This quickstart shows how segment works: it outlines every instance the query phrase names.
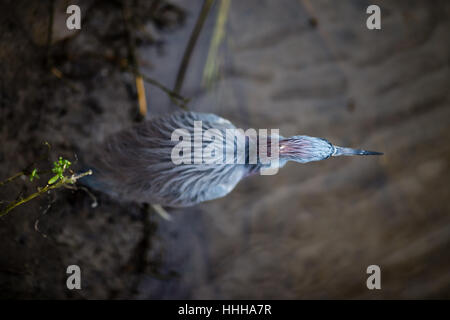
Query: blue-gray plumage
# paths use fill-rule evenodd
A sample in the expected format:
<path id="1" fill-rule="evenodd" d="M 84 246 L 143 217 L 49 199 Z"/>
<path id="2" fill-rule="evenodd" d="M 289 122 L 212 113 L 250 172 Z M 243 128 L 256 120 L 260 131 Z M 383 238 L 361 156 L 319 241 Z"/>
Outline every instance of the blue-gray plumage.
<path id="1" fill-rule="evenodd" d="M 190 206 L 205 201 L 222 197 L 228 194 L 242 178 L 257 172 L 269 164 L 263 164 L 258 157 L 256 163 L 250 163 L 248 153 L 244 161 L 236 163 L 195 163 L 175 164 L 172 160 L 172 151 L 179 141 L 171 141 L 172 133 L 177 129 L 184 129 L 194 137 L 194 121 L 202 121 L 201 132 L 205 132 L 209 129 L 215 129 L 222 134 L 223 139 L 217 138 L 212 142 L 219 148 L 223 148 L 224 153 L 236 155 L 237 142 L 232 145 L 225 144 L 226 129 L 236 129 L 233 124 L 227 120 L 212 114 L 192 112 L 179 112 L 146 121 L 134 127 L 109 137 L 99 151 L 101 156 L 93 163 L 94 175 L 85 180 L 86 184 L 94 188 L 125 200 L 137 201 L 176 207 Z M 325 139 L 306 136 L 295 136 L 288 138 L 280 136 L 270 136 L 267 141 L 277 139 L 279 146 L 279 158 L 278 167 L 283 167 L 288 160 L 304 163 L 326 159 L 332 156 L 351 155 L 374 155 L 380 153 L 334 146 Z M 196 148 L 204 148 L 206 144 L 192 145 L 192 155 Z M 244 150 L 249 151 L 249 138 L 246 137 Z"/>

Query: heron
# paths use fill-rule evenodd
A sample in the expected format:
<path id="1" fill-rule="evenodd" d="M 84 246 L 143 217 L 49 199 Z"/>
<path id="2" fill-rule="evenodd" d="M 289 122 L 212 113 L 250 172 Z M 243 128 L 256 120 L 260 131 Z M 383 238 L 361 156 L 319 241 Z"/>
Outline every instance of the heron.
<path id="1" fill-rule="evenodd" d="M 185 133 L 195 135 L 195 124 L 201 122 L 200 132 L 205 133 L 212 129 L 224 137 L 228 129 L 237 129 L 231 122 L 214 114 L 188 111 L 181 111 L 147 120 L 108 137 L 98 149 L 99 156 L 92 162 L 93 175 L 82 179 L 88 186 L 124 200 L 150 203 L 170 207 L 188 207 L 206 201 L 223 197 L 230 193 L 243 178 L 256 174 L 274 163 L 263 163 L 259 157 L 250 163 L 249 150 L 250 139 L 238 139 L 232 144 L 225 144 L 222 138 L 216 138 L 208 143 L 192 144 L 190 155 L 195 154 L 199 148 L 203 149 L 210 143 L 218 150 L 222 149 L 226 153 L 235 155 L 238 148 L 246 150 L 244 161 L 207 163 L 203 162 L 185 162 L 178 165 L 173 159 L 174 149 L 179 142 L 172 139 L 174 131 L 182 129 Z M 341 156 L 354 156 L 379 155 L 383 153 L 336 146 L 325 139 L 303 135 L 299 135 L 286 138 L 280 135 L 270 135 L 266 140 L 270 143 L 277 142 L 279 159 L 274 165 L 280 169 L 289 161 L 305 163 Z M 257 142 L 257 149 L 261 148 Z"/>

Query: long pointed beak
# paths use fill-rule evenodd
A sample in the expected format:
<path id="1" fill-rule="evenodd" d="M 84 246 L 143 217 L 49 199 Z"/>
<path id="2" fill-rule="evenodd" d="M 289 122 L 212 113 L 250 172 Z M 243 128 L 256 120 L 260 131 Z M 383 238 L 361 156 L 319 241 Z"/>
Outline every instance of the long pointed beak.
<path id="1" fill-rule="evenodd" d="M 335 150 L 332 155 L 332 156 L 336 157 L 337 156 L 345 156 L 364 155 L 384 155 L 381 152 L 369 151 L 358 149 L 346 148 L 342 147 L 334 146 Z"/>

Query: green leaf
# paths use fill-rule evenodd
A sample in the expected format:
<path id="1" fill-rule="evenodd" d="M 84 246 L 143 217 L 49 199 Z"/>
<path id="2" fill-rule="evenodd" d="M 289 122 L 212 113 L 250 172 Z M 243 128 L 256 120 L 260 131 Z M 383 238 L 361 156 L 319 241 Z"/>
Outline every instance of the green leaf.
<path id="1" fill-rule="evenodd" d="M 60 178 L 59 175 L 56 175 L 52 177 L 48 182 L 48 184 L 52 184 L 54 183 Z"/>
<path id="2" fill-rule="evenodd" d="M 35 178 L 38 179 L 40 178 L 38 174 L 37 173 L 37 168 L 34 168 L 29 177 L 31 183 Z"/>
<path id="3" fill-rule="evenodd" d="M 61 157 L 59 157 L 58 161 L 53 162 L 53 165 L 52 172 L 56 174 L 62 179 L 63 177 L 64 171 L 70 167 L 72 163 L 68 160 Z"/>

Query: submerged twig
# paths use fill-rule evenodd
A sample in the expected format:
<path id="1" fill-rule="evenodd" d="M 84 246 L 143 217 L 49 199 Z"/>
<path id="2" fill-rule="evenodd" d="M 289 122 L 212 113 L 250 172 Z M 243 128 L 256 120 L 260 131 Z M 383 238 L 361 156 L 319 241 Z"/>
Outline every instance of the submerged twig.
<path id="1" fill-rule="evenodd" d="M 138 99 L 139 109 L 139 114 L 145 118 L 147 111 L 147 106 L 145 88 L 143 78 L 139 71 L 139 63 L 136 54 L 135 45 L 135 41 L 130 25 L 130 11 L 128 7 L 125 3 L 125 1 L 122 1 L 122 8 L 124 27 L 127 35 L 128 45 L 128 59 L 130 63 L 135 79 Z"/>
<path id="2" fill-rule="evenodd" d="M 25 173 L 26 172 L 23 171 L 19 172 L 8 178 L 2 181 L 0 181 L 0 186 L 2 186 L 22 176 L 23 175 L 25 175 Z"/>
<path id="3" fill-rule="evenodd" d="M 171 221 L 172 219 L 171 215 L 160 205 L 158 204 L 153 204 L 151 205 L 155 212 L 159 215 L 164 219 L 168 221 Z"/>
<path id="4" fill-rule="evenodd" d="M 139 112 L 142 117 L 145 117 L 147 113 L 147 107 L 146 96 L 145 92 L 144 81 L 141 75 L 137 74 L 135 77 L 137 91 L 139 108 Z"/>
<path id="5" fill-rule="evenodd" d="M 220 46 L 225 36 L 226 28 L 225 29 L 228 16 L 230 5 L 231 0 L 222 0 L 218 11 L 217 16 L 216 22 L 207 58 L 204 69 L 202 83 L 204 85 L 209 86 L 216 76 L 218 64 L 217 63 L 217 57 Z"/>
<path id="6" fill-rule="evenodd" d="M 139 74 L 145 82 L 146 82 L 158 88 L 167 94 L 176 105 L 185 110 L 187 110 L 188 109 L 187 104 L 189 101 L 189 99 L 182 96 L 178 93 L 170 89 L 162 84 L 156 80 L 152 78 L 142 74 Z"/>
<path id="7" fill-rule="evenodd" d="M 205 21 L 208 15 L 210 9 L 213 3 L 213 0 L 204 0 L 200 13 L 195 26 L 188 42 L 188 44 L 185 50 L 179 70 L 176 79 L 174 90 L 177 94 L 180 92 L 182 87 L 186 71 L 194 48 Z"/>

